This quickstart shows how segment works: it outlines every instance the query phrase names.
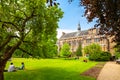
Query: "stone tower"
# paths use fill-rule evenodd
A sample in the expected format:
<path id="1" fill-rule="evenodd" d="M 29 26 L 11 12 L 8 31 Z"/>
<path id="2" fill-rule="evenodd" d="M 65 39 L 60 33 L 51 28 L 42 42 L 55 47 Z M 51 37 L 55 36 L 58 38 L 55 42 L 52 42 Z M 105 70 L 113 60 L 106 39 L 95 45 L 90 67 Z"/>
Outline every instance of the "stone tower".
<path id="1" fill-rule="evenodd" d="M 78 29 L 76 30 L 80 31 L 81 31 L 80 21 L 78 24 Z"/>

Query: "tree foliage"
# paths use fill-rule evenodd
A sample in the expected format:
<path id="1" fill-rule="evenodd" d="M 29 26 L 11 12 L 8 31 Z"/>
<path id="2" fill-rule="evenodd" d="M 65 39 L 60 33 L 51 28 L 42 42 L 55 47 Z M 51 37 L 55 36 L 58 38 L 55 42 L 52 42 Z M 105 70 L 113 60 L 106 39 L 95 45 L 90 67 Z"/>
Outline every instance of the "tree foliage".
<path id="1" fill-rule="evenodd" d="M 93 19 L 97 19 L 96 23 L 97 22 L 98 23 L 94 26 L 100 27 L 100 33 L 102 34 L 106 34 L 116 37 L 112 40 L 118 43 L 116 44 L 119 45 L 120 45 L 120 7 L 119 3 L 120 5 L 120 0 L 81 0 L 81 5 L 84 6 L 85 10 L 85 15 L 87 18 L 89 22 L 93 21 Z"/>
<path id="2" fill-rule="evenodd" d="M 71 55 L 70 48 L 69 44 L 68 43 L 64 43 L 64 44 L 61 49 L 60 52 L 61 57 L 62 56 L 69 57 Z"/>
<path id="3" fill-rule="evenodd" d="M 115 46 L 114 50 L 115 48 L 115 58 L 118 59 L 120 58 L 120 45 L 116 45 L 118 46 Z"/>
<path id="4" fill-rule="evenodd" d="M 87 46 L 84 47 L 84 52 L 85 54 L 89 54 L 89 58 L 92 60 L 96 60 L 99 56 L 98 54 L 99 54 L 102 52 L 101 47 L 99 44 L 92 43 L 94 44 L 91 44 Z"/>
<path id="5" fill-rule="evenodd" d="M 89 45 L 84 48 L 84 53 L 89 54 L 89 58 L 90 60 L 99 61 L 106 61 L 110 60 L 111 56 L 112 55 L 108 52 L 105 52 L 101 50 L 101 46 L 98 44 L 92 43 L 94 44 Z"/>
<path id="6" fill-rule="evenodd" d="M 97 61 L 109 61 L 112 57 L 111 58 L 111 53 L 109 52 L 104 52 L 102 51 L 99 55 L 99 59 L 98 57 Z"/>
<path id="7" fill-rule="evenodd" d="M 77 57 L 78 56 L 82 56 L 82 45 L 80 44 L 77 49 L 76 52 Z"/>
<path id="8" fill-rule="evenodd" d="M 57 33 L 56 29 L 58 28 L 58 22 L 60 18 L 62 18 L 63 13 L 56 3 L 56 5 L 49 6 L 51 5 L 48 3 L 46 3 L 46 0 L 1 0 L 0 3 L 0 80 L 3 80 L 3 71 L 5 67 L 5 65 L 8 59 L 13 55 L 16 50 L 19 50 L 18 55 L 28 56 L 29 55 L 34 57 L 38 56 L 36 57 L 42 56 L 42 55 L 46 57 L 46 55 L 51 54 L 53 53 L 51 52 L 57 52 L 55 51 L 56 47 L 56 42 L 57 38 L 56 37 Z M 49 50 L 49 53 L 48 52 Z"/>

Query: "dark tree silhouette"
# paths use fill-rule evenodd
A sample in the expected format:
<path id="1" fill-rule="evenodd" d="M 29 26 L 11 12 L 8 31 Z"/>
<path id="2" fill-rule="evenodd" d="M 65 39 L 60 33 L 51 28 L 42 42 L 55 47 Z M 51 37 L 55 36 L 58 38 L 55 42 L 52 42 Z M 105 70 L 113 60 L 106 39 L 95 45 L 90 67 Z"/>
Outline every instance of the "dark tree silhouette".
<path id="1" fill-rule="evenodd" d="M 89 22 L 90 22 L 94 19 L 96 18 L 97 20 L 97 25 L 96 23 L 95 27 L 100 27 L 100 34 L 104 34 L 114 36 L 114 37 L 113 41 L 117 43 L 117 45 L 120 45 L 120 7 L 119 3 L 120 5 L 120 0 L 79 0 L 81 1 L 80 3 L 83 7 L 84 5 L 85 11 L 85 15 Z"/>

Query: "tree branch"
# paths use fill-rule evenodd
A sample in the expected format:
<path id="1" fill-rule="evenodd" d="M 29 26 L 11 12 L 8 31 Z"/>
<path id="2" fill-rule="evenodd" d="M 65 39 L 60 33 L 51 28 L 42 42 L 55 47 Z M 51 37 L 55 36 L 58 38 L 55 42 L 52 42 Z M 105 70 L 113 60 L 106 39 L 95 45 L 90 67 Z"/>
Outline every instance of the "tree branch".
<path id="1" fill-rule="evenodd" d="M 0 20 L 0 22 L 2 22 L 4 24 L 8 24 L 12 25 L 19 31 L 21 30 L 16 26 L 18 25 L 13 24 L 15 23 L 4 21 Z M 4 26 L 3 24 L 2 26 Z"/>
<path id="2" fill-rule="evenodd" d="M 36 16 L 37 15 L 34 15 L 35 10 L 33 10 L 30 16 L 25 18 L 22 24 L 21 34 L 22 38 L 26 36 L 25 34 L 24 36 L 25 31 L 24 33 L 25 29 L 25 26 L 27 21 L 28 21 L 32 18 Z"/>
<path id="3" fill-rule="evenodd" d="M 5 41 L 0 45 L 0 50 L 8 43 L 9 43 L 12 37 L 11 36 L 10 34 Z"/>
<path id="4" fill-rule="evenodd" d="M 25 50 L 19 47 L 18 49 L 27 54 L 31 56 L 32 56 L 34 55 Z"/>
<path id="5" fill-rule="evenodd" d="M 13 46 L 9 46 L 7 47 L 5 52 L 3 56 L 3 57 L 5 61 L 11 58 L 12 55 L 17 48 L 21 45 L 22 41 L 21 40 L 19 41 Z"/>
<path id="6" fill-rule="evenodd" d="M 19 10 L 21 12 L 27 17 L 26 13 L 18 8 L 16 9 Z"/>
<path id="7" fill-rule="evenodd" d="M 32 18 L 36 16 L 37 15 L 34 15 L 35 10 L 34 9 L 29 17 L 26 17 L 26 19 L 24 19 L 22 27 L 25 27 L 26 22 Z"/>
<path id="8" fill-rule="evenodd" d="M 0 45 L 0 50 L 6 46 L 11 40 L 13 38 L 18 38 L 20 37 L 16 36 L 9 35 L 5 41 Z"/>
<path id="9" fill-rule="evenodd" d="M 30 28 L 29 31 L 24 35 L 27 36 L 31 30 Z"/>

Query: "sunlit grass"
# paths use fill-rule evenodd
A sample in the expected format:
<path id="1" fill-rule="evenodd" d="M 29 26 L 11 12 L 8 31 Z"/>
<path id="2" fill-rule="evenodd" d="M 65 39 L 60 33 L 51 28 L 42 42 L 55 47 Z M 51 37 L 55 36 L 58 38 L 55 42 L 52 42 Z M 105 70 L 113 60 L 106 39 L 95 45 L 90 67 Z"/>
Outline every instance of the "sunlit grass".
<path id="1" fill-rule="evenodd" d="M 31 59 L 19 58 L 15 58 L 17 59 L 12 59 L 12 61 L 9 61 L 6 66 L 6 70 L 7 69 L 10 63 L 11 62 L 13 62 L 16 67 L 20 66 L 21 62 L 24 62 L 25 64 L 25 70 L 20 70 L 16 72 L 5 72 L 5 80 L 96 80 L 93 78 L 79 75 L 81 74 L 81 73 L 96 65 L 97 62 L 90 62 L 90 61 L 86 63 L 81 61 L 82 60 L 72 60 L 56 59 Z"/>

